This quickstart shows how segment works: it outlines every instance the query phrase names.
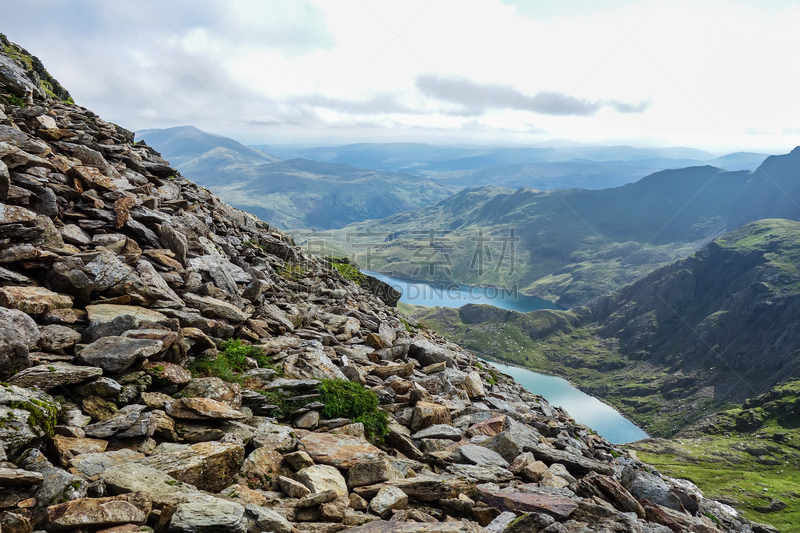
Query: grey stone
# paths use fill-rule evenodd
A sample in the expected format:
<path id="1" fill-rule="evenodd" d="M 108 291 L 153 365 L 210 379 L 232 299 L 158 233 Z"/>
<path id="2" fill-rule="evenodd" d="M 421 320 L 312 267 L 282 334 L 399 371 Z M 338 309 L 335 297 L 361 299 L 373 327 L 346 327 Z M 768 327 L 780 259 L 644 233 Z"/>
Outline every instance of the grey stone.
<path id="1" fill-rule="evenodd" d="M 39 348 L 45 351 L 52 352 L 70 348 L 81 340 L 81 335 L 73 329 L 62 325 L 48 325 L 40 328 L 41 338 L 38 343 Z"/>
<path id="2" fill-rule="evenodd" d="M 441 424 L 437 424 L 421 430 L 412 435 L 413 439 L 433 438 L 436 439 L 450 439 L 456 441 L 462 440 L 462 431 L 450 425 Z"/>
<path id="3" fill-rule="evenodd" d="M 460 462 L 468 463 L 479 466 L 498 466 L 505 468 L 509 466 L 509 462 L 500 454 L 481 445 L 465 444 L 458 449 L 458 453 L 460 458 Z"/>
<path id="4" fill-rule="evenodd" d="M 21 371 L 9 378 L 10 383 L 23 387 L 36 387 L 42 390 L 46 391 L 58 386 L 72 384 L 77 384 L 88 379 L 94 378 L 102 375 L 102 369 L 91 366 L 78 366 L 63 362 L 56 362 L 45 365 L 34 366 Z"/>
<path id="5" fill-rule="evenodd" d="M 124 371 L 132 365 L 137 359 L 146 358 L 156 354 L 162 350 L 164 344 L 159 340 L 136 339 L 121 337 L 105 337 L 97 340 L 83 349 L 78 357 L 88 364 L 99 367 L 106 371 L 115 373 Z"/>
<path id="6" fill-rule="evenodd" d="M 43 475 L 37 472 L 30 472 L 22 469 L 4 468 L 0 468 L 0 487 L 28 487 L 42 484 L 44 480 Z"/>
<path id="7" fill-rule="evenodd" d="M 91 425 L 87 426 L 84 430 L 87 436 L 98 438 L 106 438 L 114 436 L 120 437 L 125 436 L 131 437 L 136 436 L 152 436 L 155 431 L 155 418 L 153 418 L 151 413 L 142 413 L 147 406 L 133 404 L 127 405 L 120 409 L 109 418 Z"/>
<path id="8" fill-rule="evenodd" d="M 251 533 L 259 533 L 265 531 L 269 531 L 275 533 L 292 533 L 295 531 L 291 524 L 283 517 L 274 511 L 248 503 L 245 507 L 246 511 L 246 516 L 249 524 L 247 529 Z"/>
<path id="9" fill-rule="evenodd" d="M 282 453 L 286 453 L 294 451 L 298 441 L 291 427 L 288 427 L 268 422 L 258 426 L 252 437 L 253 446 L 260 447 L 265 446 Z"/>
<path id="10" fill-rule="evenodd" d="M 29 356 L 29 349 L 35 347 L 40 338 L 40 333 L 34 320 L 27 314 L 19 310 L 0 307 L 0 376 L 8 376 L 14 372 L 30 365 Z"/>
<path id="11" fill-rule="evenodd" d="M 622 484 L 632 495 L 638 499 L 645 499 L 653 503 L 672 509 L 679 511 L 683 511 L 683 507 L 679 497 L 674 493 L 669 490 L 669 486 L 659 477 L 655 475 L 635 470 L 629 466 L 623 471 L 622 480 Z"/>
<path id="12" fill-rule="evenodd" d="M 38 438 L 44 437 L 47 433 L 47 427 L 54 427 L 61 410 L 61 405 L 46 393 L 33 389 L 28 389 L 12 385 L 0 387 L 0 418 L 3 422 L 0 426 L 0 445 L 10 452 L 14 452 Z"/>
<path id="13" fill-rule="evenodd" d="M 400 488 L 389 486 L 381 488 L 370 503 L 369 510 L 379 516 L 391 509 L 404 509 L 408 502 L 408 497 Z"/>
<path id="14" fill-rule="evenodd" d="M 434 344 L 429 341 L 424 340 L 416 340 L 410 344 L 408 355 L 413 358 L 417 359 L 421 363 L 423 367 L 442 362 L 446 363 L 448 367 L 454 368 L 454 355 L 450 350 Z"/>
<path id="15" fill-rule="evenodd" d="M 467 477 L 482 483 L 490 482 L 497 483 L 508 481 L 514 478 L 514 474 L 506 469 L 496 465 L 483 466 L 455 464 L 450 466 L 446 469 L 454 475 Z"/>
<path id="16" fill-rule="evenodd" d="M 169 533 L 243 533 L 247 531 L 248 522 L 245 516 L 245 508 L 236 503 L 220 499 L 213 498 L 198 502 L 189 502 L 179 504 L 171 519 Z"/>
<path id="17" fill-rule="evenodd" d="M 341 496 L 347 497 L 348 491 L 346 481 L 337 468 L 327 465 L 314 465 L 309 467 L 302 469 L 296 473 L 296 479 L 301 483 L 310 489 L 312 493 L 317 493 L 324 492 L 328 490 L 334 490 Z"/>

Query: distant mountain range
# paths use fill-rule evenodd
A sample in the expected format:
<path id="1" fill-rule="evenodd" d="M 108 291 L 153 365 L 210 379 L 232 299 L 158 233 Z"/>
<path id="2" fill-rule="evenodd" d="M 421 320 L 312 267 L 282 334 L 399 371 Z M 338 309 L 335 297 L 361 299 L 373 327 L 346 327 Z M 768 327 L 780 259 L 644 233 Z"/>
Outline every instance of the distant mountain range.
<path id="1" fill-rule="evenodd" d="M 327 229 L 341 227 L 356 221 L 389 216 L 395 213 L 417 208 L 444 199 L 455 190 L 423 177 L 395 172 L 366 170 L 339 163 L 320 162 L 303 159 L 282 160 L 224 137 L 207 133 L 190 126 L 160 130 L 146 130 L 136 134 L 158 150 L 180 170 L 196 182 L 211 189 L 227 202 L 252 213 L 282 229 L 310 228 Z"/>
<path id="2" fill-rule="evenodd" d="M 322 230 L 342 227 L 355 222 L 382 218 L 435 203 L 465 188 L 488 185 L 512 188 L 525 187 L 540 190 L 581 188 L 601 189 L 630 183 L 655 171 L 692 165 L 708 160 L 726 169 L 753 169 L 765 158 L 765 154 L 731 154 L 715 160 L 710 153 L 687 148 L 661 148 L 603 147 L 568 144 L 553 146 L 508 148 L 464 146 L 438 146 L 411 143 L 361 144 L 338 147 L 302 148 L 269 146 L 249 147 L 225 137 L 208 133 L 191 126 L 140 131 L 136 135 L 159 151 L 186 175 L 217 193 L 228 202 L 270 221 L 282 229 L 318 228 Z"/>
<path id="3" fill-rule="evenodd" d="M 800 205 L 793 199 L 800 198 L 800 148 L 788 155 L 768 157 L 756 171 L 726 171 L 710 166 L 661 171 L 622 187 L 600 190 L 554 190 L 543 192 L 522 188 L 515 191 L 496 187 L 468 188 L 437 204 L 382 219 L 353 224 L 332 234 L 335 244 L 347 245 L 345 236 L 369 231 L 383 236 L 384 243 L 372 249 L 369 268 L 420 279 L 448 279 L 471 284 L 517 284 L 521 291 L 555 301 L 566 307 L 585 303 L 593 298 L 623 286 L 701 247 L 712 239 L 753 220 L 776 218 L 800 219 Z M 511 236 L 512 229 L 516 238 L 513 270 L 511 266 L 510 240 L 501 265 L 503 238 Z"/>
<path id="4" fill-rule="evenodd" d="M 320 161 L 345 163 L 361 167 L 417 173 L 460 171 L 511 165 L 584 161 L 600 162 L 637 163 L 639 168 L 649 168 L 650 172 L 664 169 L 707 164 L 731 170 L 754 169 L 769 155 L 744 152 L 731 154 L 718 158 L 705 151 L 683 147 L 653 148 L 639 148 L 628 146 L 594 146 L 575 143 L 552 143 L 546 146 L 517 146 L 493 147 L 464 145 L 460 146 L 440 146 L 418 143 L 361 143 L 341 146 L 302 147 L 263 145 L 253 147 L 269 153 L 280 153 L 286 157 L 310 159 Z"/>

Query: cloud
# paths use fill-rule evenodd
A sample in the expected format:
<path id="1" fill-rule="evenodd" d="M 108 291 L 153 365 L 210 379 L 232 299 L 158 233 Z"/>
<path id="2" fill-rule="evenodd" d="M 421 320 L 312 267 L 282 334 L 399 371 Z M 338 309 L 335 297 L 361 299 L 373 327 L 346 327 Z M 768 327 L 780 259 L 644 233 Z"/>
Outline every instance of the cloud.
<path id="1" fill-rule="evenodd" d="M 461 78 L 445 78 L 434 75 L 427 74 L 416 77 L 416 87 L 427 97 L 447 102 L 456 106 L 452 113 L 468 116 L 478 116 L 495 109 L 507 109 L 532 112 L 540 114 L 566 116 L 592 116 L 604 107 L 609 106 L 621 113 L 641 113 L 651 106 L 651 101 L 644 101 L 634 104 L 611 100 L 607 101 L 582 99 L 560 92 L 552 91 L 541 91 L 532 96 L 523 93 L 510 86 L 494 84 L 480 84 Z"/>

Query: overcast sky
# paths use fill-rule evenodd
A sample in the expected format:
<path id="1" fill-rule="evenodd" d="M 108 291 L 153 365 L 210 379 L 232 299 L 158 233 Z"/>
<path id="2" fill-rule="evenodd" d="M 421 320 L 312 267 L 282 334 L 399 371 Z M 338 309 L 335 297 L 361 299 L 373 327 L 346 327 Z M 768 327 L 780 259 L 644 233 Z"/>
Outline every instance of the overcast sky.
<path id="1" fill-rule="evenodd" d="M 785 151 L 800 143 L 800 7 L 799 2 L 767 0 L 666 0 L 656 1 L 590 0 L 533 1 L 515 0 L 330 1 L 162 0 L 2 0 L 1 32 L 42 59 L 49 71 L 71 92 L 76 102 L 131 130 L 191 124 L 251 144 L 305 144 L 398 141 L 534 144 L 556 138 L 587 142 L 663 143 L 727 151 L 748 150 Z"/>

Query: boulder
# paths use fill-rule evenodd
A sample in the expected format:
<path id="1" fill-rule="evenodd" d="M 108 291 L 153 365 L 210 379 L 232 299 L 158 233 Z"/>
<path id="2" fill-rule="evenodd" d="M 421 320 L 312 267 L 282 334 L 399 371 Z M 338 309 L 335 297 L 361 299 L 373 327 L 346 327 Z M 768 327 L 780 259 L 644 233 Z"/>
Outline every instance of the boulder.
<path id="1" fill-rule="evenodd" d="M 411 357 L 419 361 L 423 367 L 438 363 L 444 362 L 449 367 L 454 368 L 454 354 L 449 350 L 443 347 L 434 344 L 429 341 L 424 340 L 416 340 L 410 344 L 408 354 Z"/>
<path id="2" fill-rule="evenodd" d="M 140 461 L 140 465 L 167 473 L 176 480 L 193 485 L 199 489 L 216 492 L 220 491 L 231 484 L 236 474 L 242 466 L 244 459 L 244 447 L 238 444 L 213 442 L 203 442 L 175 452 L 152 455 Z"/>
<path id="3" fill-rule="evenodd" d="M 152 504 L 147 494 L 142 492 L 136 492 L 113 497 L 97 498 L 84 498 L 48 507 L 47 511 L 49 531 L 57 531 L 87 527 L 92 528 L 111 527 L 130 523 L 137 524 L 143 524 L 151 510 Z"/>
<path id="4" fill-rule="evenodd" d="M 263 488 L 268 489 L 272 487 L 272 483 L 280 473 L 283 456 L 277 451 L 265 447 L 261 447 L 256 449 L 245 458 L 239 473 L 246 480 L 246 484 L 253 488 Z"/>
<path id="5" fill-rule="evenodd" d="M 289 478 L 282 476 L 278 476 L 277 480 L 281 490 L 288 496 L 291 498 L 303 498 L 311 493 L 310 489 L 301 483 Z"/>
<path id="6" fill-rule="evenodd" d="M 77 384 L 89 379 L 101 376 L 104 371 L 100 368 L 89 366 L 78 366 L 63 362 L 55 362 L 50 364 L 31 367 L 21 371 L 9 378 L 9 383 L 23 387 L 36 387 L 42 390 L 47 391 L 57 386 Z"/>
<path id="7" fill-rule="evenodd" d="M 428 522 L 416 522 L 386 521 L 376 520 L 360 526 L 348 529 L 348 533 L 482 533 L 485 531 L 476 522 L 468 521 Z"/>
<path id="8" fill-rule="evenodd" d="M 447 407 L 433 403 L 420 401 L 415 405 L 411 422 L 411 429 L 415 432 L 433 425 L 443 424 L 449 426 L 452 422 L 450 411 Z"/>
<path id="9" fill-rule="evenodd" d="M 215 498 L 203 494 L 190 484 L 179 482 L 164 472 L 148 467 L 136 462 L 129 462 L 107 469 L 101 473 L 100 478 L 111 494 L 118 494 L 139 491 L 148 493 L 154 505 L 161 507 L 168 505 L 176 505 L 183 502 L 197 501 L 200 496 L 203 500 L 210 500 Z"/>
<path id="10" fill-rule="evenodd" d="M 405 477 L 403 473 L 394 468 L 389 458 L 386 457 L 381 459 L 377 460 L 359 462 L 350 469 L 347 474 L 347 482 L 350 488 L 371 485 L 395 479 L 401 479 Z"/>
<path id="11" fill-rule="evenodd" d="M 42 484 L 44 480 L 43 475 L 37 472 L 31 472 L 21 469 L 0 467 L 0 487 L 29 487 Z"/>
<path id="12" fill-rule="evenodd" d="M 15 452 L 38 438 L 52 435 L 53 428 L 57 422 L 57 418 L 61 411 L 61 405 L 46 393 L 33 389 L 28 389 L 13 385 L 0 386 L 0 418 L 3 422 L 0 426 L 0 443 L 2 447 L 11 452 Z"/>
<path id="13" fill-rule="evenodd" d="M 27 314 L 19 310 L 0 307 L 0 375 L 7 376 L 30 365 L 29 356 L 29 350 L 35 347 L 41 336 L 34 320 Z"/>
<path id="14" fill-rule="evenodd" d="M 393 480 L 373 485 L 355 488 L 353 492 L 367 499 L 373 498 L 382 487 L 393 486 L 399 488 L 412 499 L 421 502 L 438 502 L 439 500 L 458 497 L 460 493 L 468 493 L 475 487 L 474 483 L 449 474 L 442 474 L 422 473 L 415 477 Z"/>
<path id="15" fill-rule="evenodd" d="M 299 449 L 306 452 L 315 462 L 344 469 L 349 469 L 361 462 L 374 460 L 386 456 L 384 452 L 361 438 L 345 435 L 340 435 L 328 433 L 313 433 L 299 440 Z"/>
<path id="16" fill-rule="evenodd" d="M 328 490 L 334 490 L 340 496 L 347 497 L 348 493 L 347 485 L 345 479 L 335 467 L 327 465 L 314 465 L 300 470 L 296 473 L 296 479 L 310 490 L 313 494 L 324 492 Z"/>
<path id="17" fill-rule="evenodd" d="M 122 449 L 118 450 L 98 453 L 82 453 L 69 460 L 69 471 L 74 474 L 82 476 L 90 480 L 96 480 L 102 472 L 109 468 L 128 462 L 140 460 L 145 458 L 144 454 L 128 449 Z"/>
<path id="18" fill-rule="evenodd" d="M 246 415 L 242 411 L 232 408 L 228 405 L 218 401 L 207 398 L 181 398 L 172 402 L 168 402 L 165 407 L 167 414 L 175 418 L 195 420 L 207 420 L 211 419 L 220 420 L 238 420 L 245 419 Z"/>
<path id="19" fill-rule="evenodd" d="M 408 501 L 408 497 L 401 489 L 392 486 L 388 486 L 380 489 L 370 503 L 369 508 L 370 511 L 380 516 L 392 509 L 396 510 L 403 509 L 407 506 Z"/>
<path id="20" fill-rule="evenodd" d="M 242 390 L 240 385 L 236 383 L 228 383 L 216 377 L 203 377 L 191 379 L 181 391 L 181 396 L 188 398 L 208 398 L 228 405 L 233 408 L 237 408 L 241 406 L 242 400 Z"/>
<path id="21" fill-rule="evenodd" d="M 187 292 L 183 297 L 187 305 L 203 312 L 209 312 L 214 316 L 237 324 L 243 322 L 248 319 L 248 315 L 233 305 L 209 296 L 204 296 Z"/>
<path id="22" fill-rule="evenodd" d="M 49 352 L 57 352 L 72 347 L 81 340 L 81 335 L 73 329 L 62 325 L 47 325 L 39 329 L 41 337 L 37 345 L 43 350 Z"/>
<path id="23" fill-rule="evenodd" d="M 101 338 L 88 345 L 81 351 L 79 356 L 81 360 L 90 365 L 99 367 L 108 372 L 115 373 L 121 372 L 127 369 L 138 359 L 146 358 L 156 354 L 162 350 L 164 344 L 156 340 L 135 339 L 114 336 Z"/>
<path id="24" fill-rule="evenodd" d="M 0 307 L 5 307 L 11 309 L 16 309 L 25 313 L 35 315 L 40 315 L 46 313 L 52 309 L 71 308 L 74 299 L 70 296 L 56 293 L 42 287 L 20 287 L 8 286 L 6 287 L 0 287 Z"/>
<path id="25" fill-rule="evenodd" d="M 490 449 L 479 445 L 469 444 L 465 444 L 458 449 L 459 462 L 480 466 L 499 466 L 505 468 L 510 465 L 502 455 Z"/>
<path id="26" fill-rule="evenodd" d="M 509 481 L 514 478 L 514 474 L 506 469 L 496 465 L 483 466 L 471 465 L 455 464 L 447 467 L 447 471 L 455 475 L 468 478 L 476 482 L 485 483 L 499 483 Z"/>
<path id="27" fill-rule="evenodd" d="M 253 445 L 257 447 L 267 447 L 282 453 L 293 452 L 297 445 L 298 440 L 294 432 L 291 427 L 283 426 L 271 422 L 267 422 L 258 426 L 252 437 Z"/>
<path id="28" fill-rule="evenodd" d="M 457 442 L 461 440 L 462 436 L 461 430 L 450 425 L 442 424 L 436 424 L 421 430 L 412 435 L 412 439 L 421 439 L 425 438 L 440 439 L 450 439 Z"/>
<path id="29" fill-rule="evenodd" d="M 147 412 L 143 412 L 146 406 L 135 404 L 125 406 L 106 419 L 91 425 L 87 426 L 84 430 L 87 436 L 99 438 L 108 438 L 114 436 L 118 438 L 149 437 L 154 434 L 156 425 L 156 420 L 152 413 Z"/>
<path id="30" fill-rule="evenodd" d="M 671 492 L 668 485 L 658 476 L 644 472 L 637 471 L 630 467 L 626 467 L 622 476 L 622 483 L 629 493 L 639 500 L 646 500 L 657 505 L 678 511 L 683 511 L 684 509 L 680 499 L 677 494 Z"/>
<path id="31" fill-rule="evenodd" d="M 239 504 L 214 498 L 197 502 L 180 503 L 171 519 L 169 533 L 243 533 L 247 531 L 248 522 L 245 516 L 245 508 Z"/>
<path id="32" fill-rule="evenodd" d="M 109 322 L 119 317 L 128 315 L 133 317 L 137 327 L 140 322 L 148 322 L 159 323 L 167 320 L 166 316 L 160 312 L 132 305 L 103 304 L 87 305 L 86 310 L 88 314 L 88 319 L 91 324 Z"/>
<path id="33" fill-rule="evenodd" d="M 549 465 L 555 463 L 559 463 L 563 465 L 573 474 L 579 476 L 586 474 L 593 471 L 605 475 L 614 475 L 614 468 L 609 464 L 565 451 L 555 449 L 543 444 L 525 449 L 531 452 L 537 460 L 538 459 Z"/>
<path id="34" fill-rule="evenodd" d="M 296 533 L 296 531 L 286 519 L 274 511 L 248 503 L 245 507 L 250 532 L 258 532 L 267 531 L 275 533 Z"/>
<path id="35" fill-rule="evenodd" d="M 60 463 L 64 466 L 68 465 L 70 460 L 81 455 L 92 455 L 99 454 L 105 451 L 109 443 L 104 440 L 79 437 L 68 437 L 60 435 L 54 435 L 51 442 L 52 447 L 60 459 Z"/>
<path id="36" fill-rule="evenodd" d="M 493 490 L 490 485 L 484 486 L 478 485 L 477 490 L 477 497 L 487 504 L 501 511 L 524 513 L 535 512 L 542 512 L 550 514 L 558 518 L 566 518 L 578 507 L 578 503 L 571 499 L 564 497 L 541 494 Z"/>

